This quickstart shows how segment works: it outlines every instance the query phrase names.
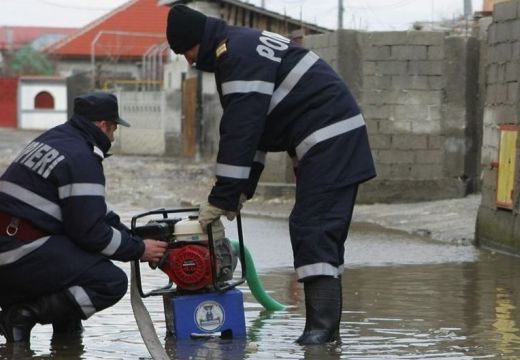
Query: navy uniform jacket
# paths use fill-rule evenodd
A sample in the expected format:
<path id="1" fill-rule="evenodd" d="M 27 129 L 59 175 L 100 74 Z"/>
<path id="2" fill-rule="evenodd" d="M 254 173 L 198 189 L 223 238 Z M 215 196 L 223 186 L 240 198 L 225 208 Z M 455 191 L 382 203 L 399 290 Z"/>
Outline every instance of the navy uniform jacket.
<path id="1" fill-rule="evenodd" d="M 376 176 L 364 120 L 356 103 L 343 81 L 334 70 L 314 53 L 295 44 L 278 34 L 228 25 L 223 21 L 208 17 L 196 65 L 199 70 L 214 72 L 218 91 L 224 112 L 220 125 L 220 139 L 216 170 L 216 182 L 209 196 L 209 203 L 227 210 L 236 210 L 240 193 L 252 197 L 264 165 L 265 153 L 269 151 L 286 151 L 304 167 L 305 154 L 316 150 L 315 146 L 335 137 L 347 133 L 352 139 L 342 152 L 326 155 L 321 161 L 333 164 L 336 169 L 319 180 L 322 185 L 340 187 L 362 182 Z"/>
<path id="2" fill-rule="evenodd" d="M 29 221 L 49 235 L 64 235 L 86 251 L 100 254 L 110 259 L 126 261 L 139 259 L 144 251 L 144 244 L 141 239 L 131 236 L 116 214 L 107 210 L 105 199 L 105 180 L 102 162 L 111 145 L 108 137 L 89 121 L 74 115 L 69 121 L 45 132 L 29 144 L 16 158 L 0 178 L 0 211 Z M 0 265 L 12 263 L 42 245 L 49 238 L 43 237 L 30 243 L 7 237 L 2 233 L 0 237 Z"/>

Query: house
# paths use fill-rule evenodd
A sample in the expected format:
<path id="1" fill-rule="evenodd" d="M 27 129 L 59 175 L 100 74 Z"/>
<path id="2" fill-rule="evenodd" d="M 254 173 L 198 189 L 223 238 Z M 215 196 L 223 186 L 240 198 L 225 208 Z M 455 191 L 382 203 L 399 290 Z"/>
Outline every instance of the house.
<path id="1" fill-rule="evenodd" d="M 71 115 L 71 101 L 78 95 L 95 88 L 116 92 L 120 101 L 120 110 L 124 118 L 131 119 L 133 126 L 129 129 L 122 129 L 114 147 L 126 153 L 181 154 L 189 156 L 199 156 L 197 140 L 209 138 L 205 154 L 212 155 L 215 149 L 216 129 L 218 111 L 210 111 L 215 107 L 216 91 L 210 74 L 201 74 L 190 68 L 185 61 L 180 61 L 170 50 L 165 38 L 165 27 L 170 5 L 178 2 L 151 0 L 130 0 L 106 15 L 45 48 L 44 52 L 56 63 L 57 75 L 56 81 L 65 81 L 66 95 L 52 96 L 56 100 L 54 113 L 63 111 L 61 98 L 69 103 L 64 108 L 67 113 L 53 118 L 62 121 Z M 223 0 L 219 1 L 182 1 L 212 16 L 220 17 L 235 25 L 250 26 L 278 32 L 298 40 L 305 34 L 328 33 L 328 29 L 304 22 L 240 1 Z M 9 107 L 14 115 L 3 126 L 15 126 L 27 128 L 49 127 L 54 124 L 43 118 L 34 102 L 35 93 L 28 91 L 14 93 L 10 98 L 15 99 L 16 109 L 12 109 L 13 101 Z M 20 83 L 32 89 L 36 84 L 34 79 L 19 79 Z M 199 112 L 193 107 L 199 103 L 208 111 Z M 183 149 L 171 149 L 171 144 L 182 144 Z M 197 86 L 198 77 L 203 78 L 202 86 Z M 207 125 L 203 130 L 199 125 L 203 122 Z M 181 79 L 187 80 L 186 86 L 181 84 Z M 168 84 L 163 86 L 165 78 Z M 188 105 L 181 106 L 181 101 Z"/>
<path id="2" fill-rule="evenodd" d="M 50 128 L 67 120 L 67 90 L 65 78 L 57 76 L 20 76 L 12 74 L 10 66 L 11 61 L 15 61 L 16 52 L 29 45 L 38 50 L 77 31 L 77 28 L 66 28 L 19 26 L 0 26 L 0 71 L 3 75 L 0 79 L 0 111 L 3 115 L 0 119 L 0 127 L 7 127 L 44 130 Z"/>
<path id="3" fill-rule="evenodd" d="M 176 0 L 159 0 L 159 4 L 171 6 L 178 4 L 186 4 L 208 15 L 223 19 L 230 25 L 242 26 L 266 30 L 284 35 L 294 40 L 301 39 L 304 35 L 325 33 L 332 30 L 317 25 L 286 16 L 270 10 L 239 0 L 216 0 L 210 1 Z"/>
<path id="4" fill-rule="evenodd" d="M 0 26 L 0 50 L 1 52 L 18 50 L 28 44 L 36 43 L 41 44 L 41 39 L 51 39 L 52 42 L 76 32 L 79 29 L 73 28 L 40 27 L 24 26 Z"/>
<path id="5" fill-rule="evenodd" d="M 215 105 L 216 91 L 210 74 L 202 74 L 190 68 L 188 64 L 170 51 L 165 35 L 165 30 L 169 6 L 178 2 L 151 0 L 131 0 L 77 32 L 45 49 L 46 53 L 56 61 L 58 74 L 67 78 L 69 109 L 71 98 L 94 88 L 117 92 L 123 117 L 131 119 L 132 128 L 122 129 L 115 147 L 125 153 L 131 152 L 160 154 L 165 153 L 198 156 L 197 141 L 209 137 L 206 153 L 210 155 L 214 152 L 216 131 L 210 130 L 211 135 L 202 135 L 201 131 L 215 128 L 217 111 L 197 112 L 194 106 L 200 104 L 210 109 Z M 328 29 L 294 19 L 242 1 L 221 0 L 217 1 L 182 1 L 212 16 L 220 17 L 235 25 L 250 26 L 278 32 L 296 39 L 303 35 L 328 32 Z M 203 86 L 194 86 L 198 77 L 203 78 Z M 203 121 L 208 125 L 204 130 L 198 126 Z M 181 107 L 181 101 L 189 105 L 189 109 Z M 182 84 L 183 79 L 187 80 L 188 87 Z M 179 143 L 184 149 L 175 148 Z M 199 127 L 199 131 L 190 131 Z M 207 97 L 202 102 L 202 95 Z"/>
<path id="6" fill-rule="evenodd" d="M 141 88 L 145 80 L 149 83 L 160 83 L 162 79 L 162 63 L 167 56 L 168 49 L 164 32 L 168 11 L 167 7 L 158 5 L 157 0 L 131 0 L 73 34 L 45 49 L 45 52 L 57 62 L 57 72 L 62 76 L 69 76 L 82 73 L 88 73 L 92 78 L 91 88 L 112 88 L 116 85 L 132 89 Z"/>
<path id="7" fill-rule="evenodd" d="M 16 52 L 26 45 L 30 45 L 37 50 L 49 45 L 54 42 L 73 33 L 78 30 L 74 28 L 36 27 L 26 26 L 0 26 L 0 72 L 5 74 L 9 72 L 6 63 L 7 65 Z"/>
<path id="8" fill-rule="evenodd" d="M 66 77 L 82 73 L 92 76 L 91 88 L 113 89 L 117 87 L 132 90 L 152 90 L 160 89 L 163 81 L 163 65 L 168 59 L 170 52 L 165 35 L 165 27 L 169 6 L 179 1 L 153 0 L 131 0 L 99 19 L 91 23 L 82 29 L 45 49 L 46 53 L 56 61 L 58 74 Z M 301 38 L 304 34 L 324 33 L 330 30 L 310 23 L 303 22 L 238 0 L 223 0 L 219 1 L 197 1 L 190 5 L 210 15 L 220 17 L 232 24 L 260 28 L 297 38 Z M 189 1 L 180 1 L 183 3 L 192 3 Z"/>

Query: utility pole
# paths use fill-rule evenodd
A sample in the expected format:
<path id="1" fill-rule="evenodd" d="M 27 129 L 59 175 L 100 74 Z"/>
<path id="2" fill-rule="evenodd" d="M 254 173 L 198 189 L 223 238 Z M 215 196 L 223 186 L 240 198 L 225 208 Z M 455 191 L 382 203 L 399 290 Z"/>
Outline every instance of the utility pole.
<path id="1" fill-rule="evenodd" d="M 472 1 L 470 0 L 464 0 L 464 14 L 465 18 L 469 18 L 472 14 Z"/>
<path id="2" fill-rule="evenodd" d="M 262 0 L 261 3 L 261 7 L 264 8 L 265 8 L 265 0 Z"/>
<path id="3" fill-rule="evenodd" d="M 472 15 L 472 1 L 470 0 L 464 0 L 464 16 L 466 31 L 466 37 L 470 36 L 469 35 L 469 21 Z"/>
<path id="4" fill-rule="evenodd" d="M 343 29 L 343 15 L 344 11 L 343 0 L 338 0 L 338 29 Z"/>

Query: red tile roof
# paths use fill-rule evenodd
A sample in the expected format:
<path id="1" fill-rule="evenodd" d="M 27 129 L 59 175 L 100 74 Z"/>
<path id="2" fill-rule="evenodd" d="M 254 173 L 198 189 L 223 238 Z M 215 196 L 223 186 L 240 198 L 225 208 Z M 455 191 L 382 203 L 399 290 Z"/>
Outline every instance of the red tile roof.
<path id="1" fill-rule="evenodd" d="M 43 35 L 53 34 L 62 35 L 69 35 L 77 31 L 77 28 L 67 28 L 45 27 L 19 26 L 0 26 L 0 51 L 5 50 L 17 50 Z"/>
<path id="2" fill-rule="evenodd" d="M 26 76 L 22 76 L 18 78 L 22 81 L 65 81 L 66 79 L 65 77 L 59 76 L 37 76 L 30 75 Z"/>
<path id="3" fill-rule="evenodd" d="M 63 58 L 90 58 L 92 49 L 96 57 L 140 58 L 155 45 L 166 42 L 165 32 L 167 16 L 170 7 L 157 5 L 157 0 L 131 0 L 103 17 L 91 23 L 81 30 L 46 49 L 47 53 Z"/>

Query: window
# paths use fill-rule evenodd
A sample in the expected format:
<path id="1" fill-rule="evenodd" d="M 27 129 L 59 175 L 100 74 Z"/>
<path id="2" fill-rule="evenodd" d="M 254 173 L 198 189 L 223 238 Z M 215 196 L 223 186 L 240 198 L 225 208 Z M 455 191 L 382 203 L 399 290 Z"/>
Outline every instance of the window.
<path id="1" fill-rule="evenodd" d="M 35 109 L 54 109 L 54 98 L 49 92 L 43 91 L 36 95 L 34 102 L 34 105 Z"/>

